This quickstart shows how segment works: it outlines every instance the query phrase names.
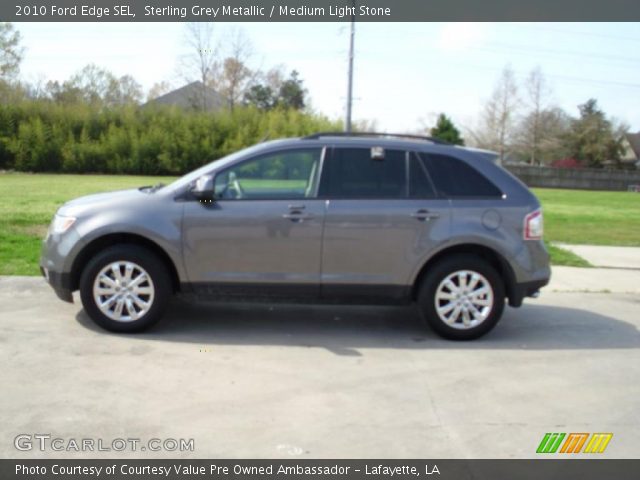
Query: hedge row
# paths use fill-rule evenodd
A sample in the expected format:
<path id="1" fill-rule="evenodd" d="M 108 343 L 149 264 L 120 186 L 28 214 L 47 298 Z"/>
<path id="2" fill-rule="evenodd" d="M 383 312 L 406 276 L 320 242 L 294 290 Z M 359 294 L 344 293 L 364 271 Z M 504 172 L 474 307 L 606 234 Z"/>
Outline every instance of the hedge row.
<path id="1" fill-rule="evenodd" d="M 321 116 L 294 110 L 280 110 L 263 111 L 252 108 L 237 108 L 232 112 L 202 113 L 171 107 L 121 107 L 107 109 L 89 105 L 67 105 L 44 101 L 26 101 L 16 104 L 0 106 L 0 168 L 36 172 L 103 173 L 166 175 L 182 174 L 227 154 L 260 141 L 266 137 L 275 138 L 305 135 L 316 131 L 340 129 L 340 124 Z"/>

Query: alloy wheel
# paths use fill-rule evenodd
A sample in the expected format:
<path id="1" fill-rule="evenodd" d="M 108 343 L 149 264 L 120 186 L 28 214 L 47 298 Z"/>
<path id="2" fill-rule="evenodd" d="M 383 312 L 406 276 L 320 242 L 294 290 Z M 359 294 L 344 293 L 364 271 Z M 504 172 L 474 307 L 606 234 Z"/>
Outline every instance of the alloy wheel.
<path id="1" fill-rule="evenodd" d="M 93 295 L 95 303 L 102 313 L 110 319 L 119 322 L 129 322 L 140 319 L 148 312 L 153 304 L 155 293 L 155 289 L 151 277 L 144 268 L 134 262 L 126 261 L 115 261 L 102 268 L 95 278 L 93 285 Z"/>
<path id="2" fill-rule="evenodd" d="M 440 319 L 450 327 L 462 330 L 476 327 L 485 321 L 491 313 L 494 303 L 494 293 L 490 283 L 482 274 L 471 270 L 458 270 L 445 277 L 437 287 L 435 295 L 435 309 Z"/>

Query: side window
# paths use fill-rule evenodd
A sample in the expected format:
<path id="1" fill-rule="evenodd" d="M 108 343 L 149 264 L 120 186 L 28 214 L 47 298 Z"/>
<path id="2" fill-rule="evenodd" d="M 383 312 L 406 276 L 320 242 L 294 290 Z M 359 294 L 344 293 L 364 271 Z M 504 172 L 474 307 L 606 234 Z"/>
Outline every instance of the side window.
<path id="1" fill-rule="evenodd" d="M 448 197 L 456 197 L 460 198 L 467 197 L 479 197 L 498 198 L 502 196 L 502 192 L 490 181 L 483 175 L 471 166 L 460 160 L 454 157 L 436 154 L 420 154 L 421 157 L 437 190 L 444 195 Z"/>
<path id="2" fill-rule="evenodd" d="M 383 157 L 372 155 L 372 148 L 335 148 L 329 161 L 325 163 L 327 166 L 323 181 L 323 194 L 336 198 L 406 198 L 407 189 L 406 174 L 406 155 L 404 151 L 394 150 L 385 150 Z"/>
<path id="3" fill-rule="evenodd" d="M 436 193 L 423 163 L 419 157 L 411 153 L 409 167 L 409 197 L 418 199 L 423 198 L 432 198 L 436 197 Z"/>
<path id="4" fill-rule="evenodd" d="M 284 151 L 270 154 L 235 165 L 217 174 L 215 178 L 215 196 L 219 199 L 295 199 L 315 196 L 321 149 L 305 149 Z"/>

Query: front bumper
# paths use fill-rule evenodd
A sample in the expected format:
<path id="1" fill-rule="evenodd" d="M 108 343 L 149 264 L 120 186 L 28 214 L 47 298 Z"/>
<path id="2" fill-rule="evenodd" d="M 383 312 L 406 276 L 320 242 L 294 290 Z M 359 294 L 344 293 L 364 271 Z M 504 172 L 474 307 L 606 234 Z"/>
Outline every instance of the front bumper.
<path id="1" fill-rule="evenodd" d="M 70 273 L 62 273 L 51 271 L 44 267 L 40 266 L 40 269 L 43 276 L 53 289 L 57 296 L 62 300 L 73 304 L 73 299 L 71 285 Z"/>
<path id="2" fill-rule="evenodd" d="M 41 256 L 39 264 L 41 272 L 46 281 L 50 284 L 59 298 L 68 302 L 73 302 L 72 291 L 77 289 L 77 284 L 74 289 L 72 284 L 71 269 L 72 262 L 83 245 L 79 235 L 74 225 L 62 234 L 48 233 L 42 244 Z"/>

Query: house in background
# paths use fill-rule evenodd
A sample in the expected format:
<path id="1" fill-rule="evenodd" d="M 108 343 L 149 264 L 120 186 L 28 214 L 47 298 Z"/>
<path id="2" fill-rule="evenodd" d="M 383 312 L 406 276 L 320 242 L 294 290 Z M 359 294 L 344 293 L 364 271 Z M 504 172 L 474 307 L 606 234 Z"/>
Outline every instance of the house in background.
<path id="1" fill-rule="evenodd" d="M 204 86 L 199 80 L 191 83 L 148 101 L 142 106 L 159 105 L 169 105 L 181 107 L 187 109 L 193 109 L 207 111 L 218 111 L 224 108 L 225 102 L 222 96 L 212 88 Z"/>
<path id="2" fill-rule="evenodd" d="M 626 165 L 633 165 L 637 168 L 640 168 L 640 132 L 636 133 L 626 133 L 623 142 L 624 152 L 621 159 L 622 163 Z"/>

